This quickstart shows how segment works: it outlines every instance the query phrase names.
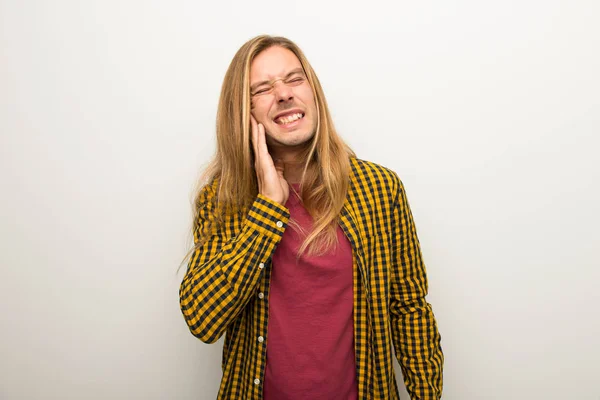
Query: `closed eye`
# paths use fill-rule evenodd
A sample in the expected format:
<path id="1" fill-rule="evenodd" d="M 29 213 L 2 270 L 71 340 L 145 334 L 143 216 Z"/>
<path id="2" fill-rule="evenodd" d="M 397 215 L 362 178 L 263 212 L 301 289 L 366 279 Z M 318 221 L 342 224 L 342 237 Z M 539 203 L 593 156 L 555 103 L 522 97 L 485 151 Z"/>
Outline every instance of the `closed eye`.
<path id="1" fill-rule="evenodd" d="M 269 88 L 263 87 L 265 88 L 260 88 L 255 91 L 252 95 L 257 95 L 264 94 L 270 91 L 271 90 L 270 86 Z"/>
<path id="2" fill-rule="evenodd" d="M 288 80 L 286 80 L 286 84 L 298 84 L 303 82 L 304 80 L 304 78 L 300 77 L 296 77 Z"/>

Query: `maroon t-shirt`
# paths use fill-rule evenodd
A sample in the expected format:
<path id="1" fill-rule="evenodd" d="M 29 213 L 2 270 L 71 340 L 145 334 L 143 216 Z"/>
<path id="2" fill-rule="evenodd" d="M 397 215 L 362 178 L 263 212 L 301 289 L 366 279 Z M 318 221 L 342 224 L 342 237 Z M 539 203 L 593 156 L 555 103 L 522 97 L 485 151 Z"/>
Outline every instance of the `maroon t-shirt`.
<path id="1" fill-rule="evenodd" d="M 357 400 L 357 390 L 353 326 L 353 270 L 351 245 L 339 227 L 337 232 L 339 244 L 333 251 L 323 256 L 311 257 L 304 255 L 297 260 L 297 252 L 304 238 L 289 225 L 273 256 L 269 298 L 269 318 L 268 322 L 266 366 L 264 388 L 264 400 Z M 292 218 L 307 231 L 311 229 L 312 219 L 294 193 L 290 191 L 289 199 L 286 204 Z"/>

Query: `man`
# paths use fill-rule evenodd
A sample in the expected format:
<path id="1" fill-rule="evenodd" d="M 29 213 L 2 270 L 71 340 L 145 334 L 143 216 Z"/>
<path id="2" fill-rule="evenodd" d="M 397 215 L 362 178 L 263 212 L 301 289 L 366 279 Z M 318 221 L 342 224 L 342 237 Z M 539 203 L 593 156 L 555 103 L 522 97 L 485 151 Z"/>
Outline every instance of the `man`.
<path id="1" fill-rule="evenodd" d="M 225 334 L 222 363 L 223 374 L 218 399 L 398 399 L 398 391 L 393 368 L 393 350 L 399 361 L 411 399 L 437 399 L 441 398 L 443 357 L 437 326 L 430 306 L 425 300 L 427 281 L 416 232 L 402 184 L 394 172 L 373 163 L 359 160 L 337 135 L 317 76 L 300 49 L 287 38 L 260 36 L 245 43 L 234 56 L 224 80 L 217 114 L 217 153 L 206 174 L 207 182 L 196 196 L 195 247 L 180 289 L 181 309 L 193 335 L 210 344 Z"/>

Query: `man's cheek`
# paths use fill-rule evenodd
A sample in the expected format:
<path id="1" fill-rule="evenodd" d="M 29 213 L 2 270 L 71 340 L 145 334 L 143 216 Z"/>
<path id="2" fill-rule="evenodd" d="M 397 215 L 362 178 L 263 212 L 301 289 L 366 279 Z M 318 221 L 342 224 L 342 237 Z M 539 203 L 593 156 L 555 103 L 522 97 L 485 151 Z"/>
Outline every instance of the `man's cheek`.
<path id="1" fill-rule="evenodd" d="M 266 129 L 268 121 L 264 116 L 265 115 L 262 115 L 257 119 L 265 128 Z"/>
<path id="2" fill-rule="evenodd" d="M 264 113 L 262 113 L 259 111 L 255 109 L 253 110 L 251 110 L 252 116 L 253 115 L 257 122 L 261 124 L 266 127 L 266 124 L 267 120 Z"/>
<path id="3" fill-rule="evenodd" d="M 265 131 L 265 140 L 267 145 L 269 146 L 271 145 L 275 142 L 272 135 L 271 134 L 266 128 Z"/>

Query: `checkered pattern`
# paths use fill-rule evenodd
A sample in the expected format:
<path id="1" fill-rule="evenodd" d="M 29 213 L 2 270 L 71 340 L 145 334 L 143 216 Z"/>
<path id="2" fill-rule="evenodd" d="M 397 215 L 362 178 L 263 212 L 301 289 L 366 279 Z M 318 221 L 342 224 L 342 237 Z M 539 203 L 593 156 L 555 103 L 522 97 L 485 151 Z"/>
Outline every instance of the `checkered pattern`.
<path id="1" fill-rule="evenodd" d="M 393 367 L 394 352 L 400 363 L 408 391 L 413 399 L 437 399 L 441 398 L 443 357 L 438 330 L 430 305 L 426 302 L 427 280 L 415 227 L 402 184 L 395 173 L 376 164 L 353 158 L 348 195 L 338 222 L 353 246 L 354 282 L 354 337 L 359 399 L 399 399 Z M 192 333 L 204 342 L 213 343 L 226 331 L 222 364 L 223 374 L 218 399 L 261 400 L 266 356 L 266 341 L 259 343 L 258 336 L 267 337 L 268 300 L 271 268 L 270 259 L 289 221 L 289 214 L 286 208 L 260 194 L 246 213 L 231 213 L 219 230 L 206 231 L 207 224 L 214 216 L 214 201 L 217 182 L 205 187 L 200 198 L 201 205 L 195 231 L 196 242 L 201 237 L 210 237 L 192 256 L 180 289 L 181 309 Z"/>

